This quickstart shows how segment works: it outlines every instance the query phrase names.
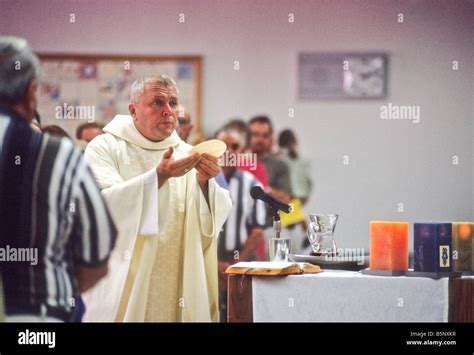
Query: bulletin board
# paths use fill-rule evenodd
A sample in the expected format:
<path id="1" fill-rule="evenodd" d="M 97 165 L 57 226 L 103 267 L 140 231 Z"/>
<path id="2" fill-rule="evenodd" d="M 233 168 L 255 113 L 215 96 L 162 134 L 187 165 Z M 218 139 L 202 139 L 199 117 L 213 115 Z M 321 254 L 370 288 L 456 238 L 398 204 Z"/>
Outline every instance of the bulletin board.
<path id="1" fill-rule="evenodd" d="M 324 100 L 328 99 L 345 100 L 385 99 L 387 97 L 388 53 L 375 52 L 301 52 L 298 56 L 298 96 L 300 100 Z"/>
<path id="2" fill-rule="evenodd" d="M 38 106 L 42 125 L 57 125 L 64 129 L 74 139 L 76 127 L 87 122 L 94 122 L 106 124 L 117 114 L 128 114 L 128 105 L 130 101 L 130 91 L 132 83 L 138 78 L 155 74 L 163 74 L 171 76 L 177 83 L 179 102 L 189 111 L 196 130 L 201 132 L 201 80 L 202 60 L 201 56 L 111 56 L 60 54 L 39 54 L 42 69 L 40 79 L 38 94 L 39 101 Z"/>

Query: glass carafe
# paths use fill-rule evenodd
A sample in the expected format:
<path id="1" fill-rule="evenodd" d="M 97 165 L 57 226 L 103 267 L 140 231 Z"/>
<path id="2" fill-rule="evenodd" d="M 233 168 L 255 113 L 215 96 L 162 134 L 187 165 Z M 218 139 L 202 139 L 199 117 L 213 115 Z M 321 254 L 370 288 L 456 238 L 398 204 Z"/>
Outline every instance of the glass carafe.
<path id="1" fill-rule="evenodd" d="M 338 218 L 338 214 L 313 214 L 309 216 L 311 222 L 309 225 L 307 234 L 313 253 L 317 255 L 331 255 L 336 256 L 337 254 L 336 244 L 334 238 L 334 231 Z"/>

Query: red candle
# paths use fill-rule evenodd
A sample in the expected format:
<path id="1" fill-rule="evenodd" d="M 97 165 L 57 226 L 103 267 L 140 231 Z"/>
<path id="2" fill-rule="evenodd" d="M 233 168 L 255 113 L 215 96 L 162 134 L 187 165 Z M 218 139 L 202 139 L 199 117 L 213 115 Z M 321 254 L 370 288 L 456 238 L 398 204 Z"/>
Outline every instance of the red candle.
<path id="1" fill-rule="evenodd" d="M 408 270 L 408 222 L 370 221 L 370 270 L 379 270 L 404 271 Z"/>

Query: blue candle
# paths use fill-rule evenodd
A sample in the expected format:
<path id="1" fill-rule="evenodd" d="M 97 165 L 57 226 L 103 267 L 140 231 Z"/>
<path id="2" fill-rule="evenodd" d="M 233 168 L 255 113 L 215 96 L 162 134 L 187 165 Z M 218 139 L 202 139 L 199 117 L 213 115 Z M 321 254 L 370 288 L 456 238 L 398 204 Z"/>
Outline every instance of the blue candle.
<path id="1" fill-rule="evenodd" d="M 425 223 L 414 223 L 414 270 L 422 272 L 441 272 L 452 271 L 452 223 L 442 222 L 429 222 Z"/>

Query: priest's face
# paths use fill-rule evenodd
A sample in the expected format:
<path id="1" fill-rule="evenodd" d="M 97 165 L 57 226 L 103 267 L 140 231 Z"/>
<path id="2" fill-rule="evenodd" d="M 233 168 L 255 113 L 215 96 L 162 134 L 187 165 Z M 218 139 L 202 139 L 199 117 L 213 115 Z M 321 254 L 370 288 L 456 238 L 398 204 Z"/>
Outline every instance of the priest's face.
<path id="1" fill-rule="evenodd" d="M 145 88 L 144 92 L 137 102 L 130 103 L 129 110 L 134 121 L 136 127 L 141 134 L 146 138 L 152 141 L 160 141 L 170 136 L 175 128 L 177 120 L 179 108 L 177 91 L 175 87 L 149 84 Z"/>

